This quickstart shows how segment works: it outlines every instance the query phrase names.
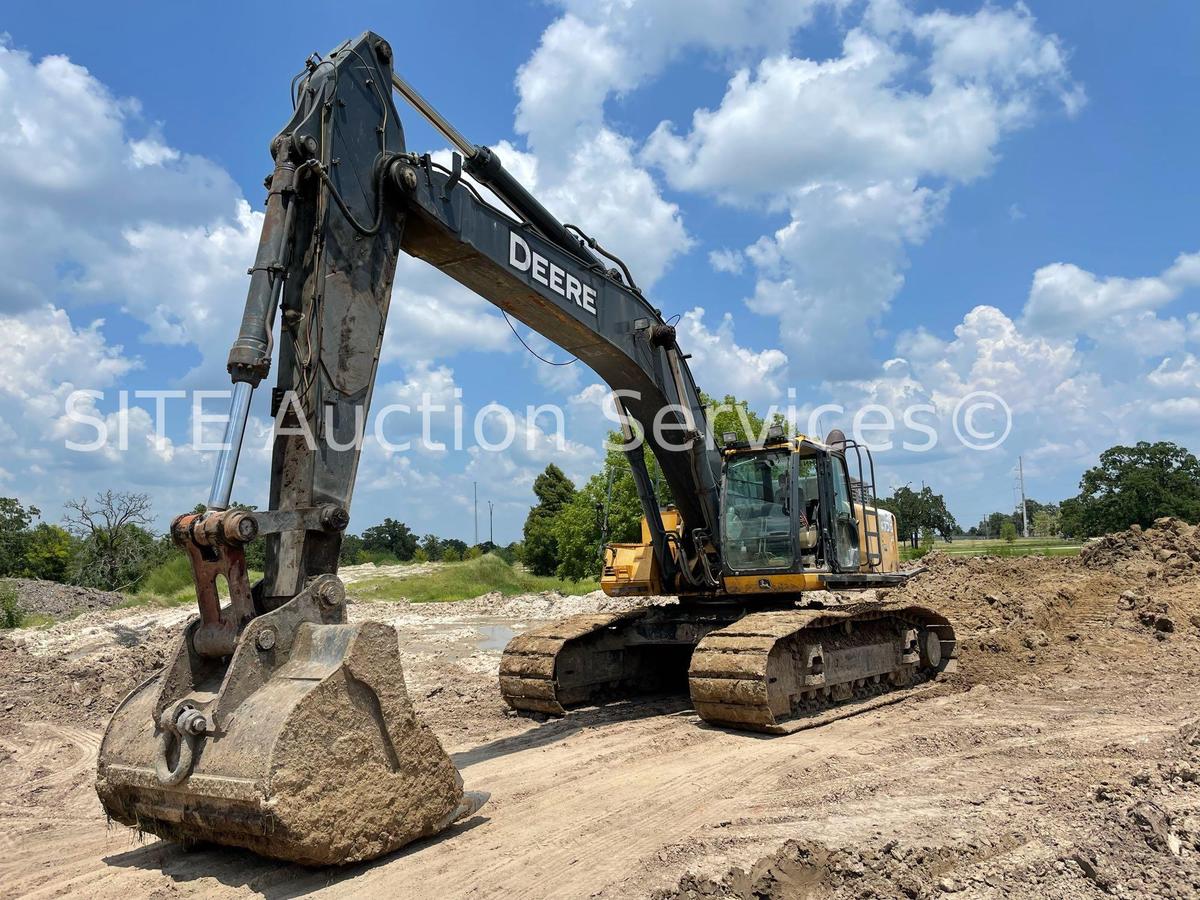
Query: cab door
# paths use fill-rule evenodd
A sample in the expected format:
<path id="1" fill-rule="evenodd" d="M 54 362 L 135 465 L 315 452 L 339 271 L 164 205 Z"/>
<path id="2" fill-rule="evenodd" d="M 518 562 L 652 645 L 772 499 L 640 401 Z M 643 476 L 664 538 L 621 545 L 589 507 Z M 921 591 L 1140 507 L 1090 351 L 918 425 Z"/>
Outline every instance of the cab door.
<path id="1" fill-rule="evenodd" d="M 832 568 L 838 572 L 854 572 L 860 570 L 861 560 L 858 523 L 854 515 L 853 497 L 845 460 L 838 454 L 830 453 L 824 458 L 823 505 L 826 512 L 822 523 L 832 547 L 827 547 L 826 558 L 832 562 Z"/>

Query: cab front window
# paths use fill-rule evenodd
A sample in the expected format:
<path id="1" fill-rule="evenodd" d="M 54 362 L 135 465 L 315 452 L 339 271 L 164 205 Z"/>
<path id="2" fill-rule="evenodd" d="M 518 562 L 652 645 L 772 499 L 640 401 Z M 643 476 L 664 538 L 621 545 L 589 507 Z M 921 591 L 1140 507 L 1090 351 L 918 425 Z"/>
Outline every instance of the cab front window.
<path id="1" fill-rule="evenodd" d="M 792 491 L 789 453 L 785 450 L 734 457 L 727 462 L 724 481 L 723 540 L 724 556 L 730 568 L 736 570 L 750 570 L 784 568 L 791 566 L 793 559 L 791 516 Z"/>

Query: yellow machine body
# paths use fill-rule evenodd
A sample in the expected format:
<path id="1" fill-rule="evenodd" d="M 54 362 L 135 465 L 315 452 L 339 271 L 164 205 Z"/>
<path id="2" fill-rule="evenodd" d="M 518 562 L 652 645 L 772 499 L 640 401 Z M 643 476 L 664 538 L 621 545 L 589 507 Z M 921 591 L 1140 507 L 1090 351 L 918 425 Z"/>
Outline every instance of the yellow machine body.
<path id="1" fill-rule="evenodd" d="M 643 517 L 641 525 L 641 541 L 634 543 L 611 543 L 606 546 L 601 581 L 602 590 L 609 596 L 651 596 L 665 593 L 662 575 L 653 548 L 650 527 Z M 858 528 L 858 546 L 873 552 L 863 552 L 859 569 L 861 573 L 888 574 L 900 572 L 900 560 L 895 514 L 872 503 L 858 500 L 851 504 Z M 725 574 L 722 580 L 724 594 L 734 595 L 793 594 L 826 589 L 830 568 L 825 567 L 761 574 Z M 816 440 L 801 435 L 789 442 L 791 453 L 835 455 L 844 458 L 843 454 Z M 682 528 L 678 512 L 671 507 L 660 511 L 664 531 L 682 538 Z M 771 447 L 739 448 L 726 451 L 726 459 Z M 670 545 L 673 556 L 678 545 L 673 541 Z"/>

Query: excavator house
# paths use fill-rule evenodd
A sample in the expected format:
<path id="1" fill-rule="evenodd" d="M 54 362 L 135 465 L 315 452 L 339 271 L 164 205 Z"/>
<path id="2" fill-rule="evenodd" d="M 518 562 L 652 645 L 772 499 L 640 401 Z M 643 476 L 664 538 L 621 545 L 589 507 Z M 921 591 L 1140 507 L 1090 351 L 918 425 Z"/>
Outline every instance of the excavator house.
<path id="1" fill-rule="evenodd" d="M 579 227 L 559 221 L 506 171 L 496 153 L 468 141 L 394 71 L 390 44 L 369 32 L 311 59 L 292 82 L 292 117 L 272 142 L 264 224 L 238 333 L 227 362 L 234 389 L 229 422 L 205 512 L 176 517 L 170 533 L 191 560 L 199 606 L 164 669 L 134 690 L 112 715 L 99 752 L 97 792 L 111 819 L 170 840 L 227 844 L 307 865 L 342 864 L 375 857 L 442 830 L 479 809 L 487 794 L 469 792 L 435 735 L 417 718 L 406 691 L 398 635 L 388 624 L 347 622 L 345 590 L 336 571 L 361 449 L 356 432 L 371 400 L 399 252 L 423 259 L 582 361 L 611 386 L 644 516 L 640 542 L 605 547 L 600 583 L 608 595 L 662 597 L 664 601 L 620 614 L 576 616 L 513 638 L 502 656 L 498 688 L 511 708 L 561 716 L 573 707 L 663 691 L 687 691 L 701 720 L 719 727 L 783 734 L 901 699 L 955 664 L 955 629 L 939 611 L 887 602 L 885 589 L 902 583 L 894 518 L 875 503 L 874 468 L 868 450 L 836 431 L 820 440 L 773 427 L 754 445 L 712 433 L 676 331 L 641 291 L 627 266 Z M 272 412 L 276 419 L 268 510 L 231 509 L 230 497 L 253 393 L 268 376 L 275 359 Z M 455 147 L 447 165 L 407 150 L 395 90 Z M 251 585 L 243 548 L 260 535 L 266 540 L 265 576 Z M 645 456 L 648 447 L 673 502 L 661 506 Z"/>

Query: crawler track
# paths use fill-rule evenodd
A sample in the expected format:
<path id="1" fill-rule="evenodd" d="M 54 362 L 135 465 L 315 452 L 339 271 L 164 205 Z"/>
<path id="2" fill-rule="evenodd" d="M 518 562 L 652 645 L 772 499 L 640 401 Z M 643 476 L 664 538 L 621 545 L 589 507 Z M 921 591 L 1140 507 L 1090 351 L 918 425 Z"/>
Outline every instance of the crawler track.
<path id="1" fill-rule="evenodd" d="M 953 629 L 944 617 L 926 608 L 860 604 L 842 609 L 773 611 L 749 614 L 728 627 L 710 632 L 695 648 L 689 670 L 689 688 L 697 713 L 711 724 L 770 733 L 787 733 L 808 728 L 906 698 L 915 688 L 952 665 L 956 647 Z"/>
<path id="2" fill-rule="evenodd" d="M 569 707 L 596 701 L 622 693 L 635 692 L 638 686 L 631 681 L 638 673 L 622 665 L 626 641 L 621 628 L 648 614 L 648 608 L 612 614 L 580 614 L 552 624 L 533 629 L 512 639 L 506 647 L 500 663 L 499 679 L 502 695 L 509 706 L 516 710 L 563 715 Z"/>

